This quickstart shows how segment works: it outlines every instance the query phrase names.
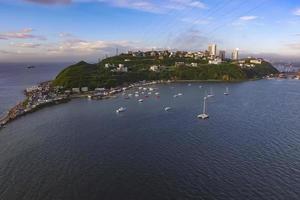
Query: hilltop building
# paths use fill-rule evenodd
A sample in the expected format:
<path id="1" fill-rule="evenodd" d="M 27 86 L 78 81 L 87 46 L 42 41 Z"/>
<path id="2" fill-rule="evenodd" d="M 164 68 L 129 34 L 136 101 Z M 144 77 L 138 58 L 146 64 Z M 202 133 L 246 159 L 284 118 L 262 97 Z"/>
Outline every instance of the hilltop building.
<path id="1" fill-rule="evenodd" d="M 263 60 L 264 59 L 251 59 L 250 62 L 252 64 L 262 64 Z"/>
<path id="2" fill-rule="evenodd" d="M 209 60 L 209 64 L 212 64 L 217 65 L 222 63 L 222 59 L 218 58 L 213 59 L 215 60 Z"/>
<path id="3" fill-rule="evenodd" d="M 239 50 L 237 47 L 232 53 L 232 60 L 239 60 Z"/>
<path id="4" fill-rule="evenodd" d="M 152 66 L 151 66 L 149 70 L 155 72 L 159 72 L 159 66 L 155 65 L 154 65 Z"/>
<path id="5" fill-rule="evenodd" d="M 216 57 L 217 55 L 217 45 L 216 44 L 212 44 L 208 46 L 208 51 L 210 56 L 212 57 Z"/>
<path id="6" fill-rule="evenodd" d="M 118 72 L 128 72 L 128 68 L 123 65 L 125 64 L 119 64 L 115 71 Z"/>
<path id="7" fill-rule="evenodd" d="M 223 50 L 220 50 L 219 53 L 219 58 L 223 61 L 226 59 L 225 54 L 227 53 Z"/>

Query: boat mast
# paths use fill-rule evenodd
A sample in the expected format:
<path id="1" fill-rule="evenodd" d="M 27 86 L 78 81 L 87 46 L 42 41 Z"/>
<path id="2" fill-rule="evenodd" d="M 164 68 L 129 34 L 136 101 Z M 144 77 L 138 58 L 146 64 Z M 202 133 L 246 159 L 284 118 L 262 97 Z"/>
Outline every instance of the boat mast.
<path id="1" fill-rule="evenodd" d="M 203 110 L 203 114 L 207 113 L 206 112 L 206 97 L 204 97 Z"/>

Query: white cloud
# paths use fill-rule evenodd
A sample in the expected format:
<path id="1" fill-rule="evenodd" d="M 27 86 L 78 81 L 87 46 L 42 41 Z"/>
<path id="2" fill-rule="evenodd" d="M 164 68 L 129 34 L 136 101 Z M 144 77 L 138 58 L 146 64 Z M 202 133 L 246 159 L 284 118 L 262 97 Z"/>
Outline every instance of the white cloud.
<path id="1" fill-rule="evenodd" d="M 72 2 L 72 0 L 23 0 L 25 1 L 34 3 L 43 4 L 68 4 Z"/>
<path id="2" fill-rule="evenodd" d="M 90 54 L 104 54 L 102 53 L 110 54 L 114 52 L 116 48 L 119 48 L 120 52 L 138 48 L 138 43 L 136 42 L 122 41 L 102 41 L 104 40 L 89 41 L 77 38 L 78 39 L 69 39 L 56 43 L 48 44 L 47 47 L 47 52 L 53 54 L 81 54 L 85 55 Z"/>
<path id="3" fill-rule="evenodd" d="M 254 20 L 258 18 L 257 16 L 243 16 L 238 19 L 244 21 L 249 21 Z"/>
<path id="4" fill-rule="evenodd" d="M 11 46 L 21 48 L 36 48 L 41 46 L 41 44 L 35 43 L 11 43 Z"/>
<path id="5" fill-rule="evenodd" d="M 258 19 L 258 16 L 242 16 L 240 17 L 235 21 L 232 23 L 232 26 L 238 27 L 242 27 L 244 26 L 250 22 L 254 21 Z M 256 23 L 256 25 L 259 25 L 259 23 Z"/>
<path id="6" fill-rule="evenodd" d="M 73 3 L 84 3 L 97 2 L 104 3 L 108 4 L 112 6 L 125 8 L 139 10 L 147 12 L 156 13 L 165 13 L 171 10 L 180 10 L 188 8 L 196 8 L 201 9 L 206 8 L 206 6 L 202 1 L 198 0 L 162 0 L 164 1 L 158 0 L 24 0 L 22 1 L 33 3 L 46 5 L 50 6 L 59 4 L 64 5 L 69 5 Z"/>
<path id="7" fill-rule="evenodd" d="M 60 34 L 59 32 L 59 37 L 63 38 L 74 37 L 73 34 L 65 32 L 61 32 Z"/>
<path id="8" fill-rule="evenodd" d="M 290 49 L 288 50 L 293 50 L 291 51 L 295 50 L 299 51 L 300 49 L 300 43 L 292 43 L 285 45 Z"/>
<path id="9" fill-rule="evenodd" d="M 32 39 L 45 40 L 47 39 L 43 36 L 37 35 L 32 34 L 33 30 L 32 28 L 26 28 L 19 31 L 11 32 L 0 33 L 0 39 L 4 40 L 13 39 Z"/>
<path id="10" fill-rule="evenodd" d="M 167 12 L 171 10 L 181 10 L 189 8 L 195 8 L 202 9 L 207 8 L 205 4 L 198 0 L 166 0 L 162 1 L 150 0 L 98 0 L 99 2 L 106 3 L 113 6 L 126 8 L 139 10 L 148 12 L 157 13 L 163 13 Z"/>
<path id="11" fill-rule="evenodd" d="M 299 16 L 300 16 L 300 8 L 296 9 L 293 13 L 294 15 Z"/>
<path id="12" fill-rule="evenodd" d="M 180 20 L 183 22 L 184 22 L 195 25 L 205 25 L 210 23 L 210 20 L 204 19 L 196 19 L 188 18 L 184 18 Z"/>

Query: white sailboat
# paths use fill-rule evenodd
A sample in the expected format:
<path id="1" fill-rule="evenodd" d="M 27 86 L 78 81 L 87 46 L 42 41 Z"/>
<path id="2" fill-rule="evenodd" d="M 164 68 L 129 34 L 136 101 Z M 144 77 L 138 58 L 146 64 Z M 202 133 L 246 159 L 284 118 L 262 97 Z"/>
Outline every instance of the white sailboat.
<path id="1" fill-rule="evenodd" d="M 209 118 L 209 116 L 206 112 L 206 101 L 207 97 L 204 97 L 203 108 L 203 113 L 198 115 L 197 117 L 200 119 L 203 119 L 204 120 Z"/>
<path id="2" fill-rule="evenodd" d="M 226 92 L 225 90 L 224 95 L 229 95 L 229 89 L 230 88 L 226 87 Z"/>

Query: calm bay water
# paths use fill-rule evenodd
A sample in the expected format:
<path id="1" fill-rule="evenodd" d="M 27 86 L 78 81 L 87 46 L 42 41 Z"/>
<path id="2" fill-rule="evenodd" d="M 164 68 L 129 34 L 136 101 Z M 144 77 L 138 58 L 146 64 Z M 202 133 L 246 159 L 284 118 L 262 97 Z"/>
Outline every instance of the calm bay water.
<path id="1" fill-rule="evenodd" d="M 300 199 L 300 101 L 300 82 L 291 80 L 277 81 L 260 81 L 231 84 L 200 84 L 204 87 L 199 89 L 199 84 L 193 83 L 190 87 L 185 84 L 157 85 L 161 94 L 159 99 L 152 97 L 139 104 L 136 98 L 125 100 L 121 97 L 102 101 L 74 100 L 67 104 L 47 108 L 21 118 L 10 124 L 0 131 L 0 200 L 26 199 L 30 200 L 41 199 L 46 200 L 61 199 L 131 199 L 241 199 Z M 200 121 L 195 117 L 201 112 L 203 94 L 212 88 L 216 96 L 208 100 L 208 111 L 211 118 L 207 121 Z M 127 107 L 127 112 L 117 116 L 115 110 L 121 106 Z M 231 95 L 225 97 L 223 93 L 228 85 Z M 170 106 L 174 109 L 168 113 L 164 111 L 164 106 Z M 179 92 L 183 93 L 183 97 L 173 98 Z"/>

